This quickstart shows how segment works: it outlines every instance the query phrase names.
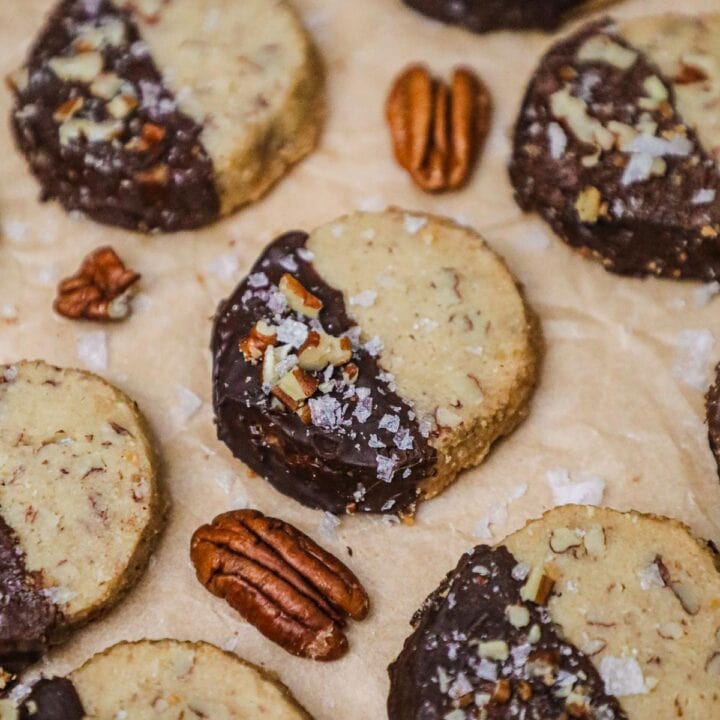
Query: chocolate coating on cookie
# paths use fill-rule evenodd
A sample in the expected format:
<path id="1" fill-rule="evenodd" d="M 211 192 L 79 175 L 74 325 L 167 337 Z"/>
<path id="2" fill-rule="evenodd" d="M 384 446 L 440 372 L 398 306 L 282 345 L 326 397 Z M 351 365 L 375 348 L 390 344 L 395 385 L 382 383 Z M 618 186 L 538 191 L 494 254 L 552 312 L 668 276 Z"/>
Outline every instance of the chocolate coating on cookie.
<path id="1" fill-rule="evenodd" d="M 19 715 L 20 720 L 82 720 L 85 716 L 83 705 L 73 684 L 70 680 L 64 678 L 40 679 L 32 688 L 31 693 L 21 705 Z"/>
<path id="2" fill-rule="evenodd" d="M 26 66 L 12 77 L 17 101 L 12 120 L 16 140 L 42 187 L 42 200 L 58 199 L 68 211 L 81 211 L 97 221 L 140 231 L 174 231 L 201 226 L 218 218 L 220 202 L 213 178 L 213 165 L 200 141 L 201 126 L 179 110 L 129 13 L 106 1 L 63 0 L 53 12 L 30 52 Z"/>
<path id="3" fill-rule="evenodd" d="M 46 646 L 48 633 L 54 624 L 57 616 L 57 608 L 38 582 L 38 578 L 28 572 L 24 565 L 24 557 L 13 532 L 4 520 L 0 517 L 0 609 L 0 670 L 14 674 L 19 672 L 40 658 Z"/>
<path id="4" fill-rule="evenodd" d="M 686 125 L 677 109 L 672 84 L 642 53 L 625 41 L 608 20 L 591 24 L 549 50 L 530 82 L 515 129 L 513 159 L 509 170 L 519 204 L 525 210 L 539 212 L 561 238 L 581 252 L 600 261 L 607 270 L 625 275 L 712 280 L 720 276 L 720 179 L 715 161 L 703 148 L 694 130 Z"/>
<path id="5" fill-rule="evenodd" d="M 528 568 L 518 564 L 505 547 L 478 546 L 466 554 L 413 618 L 414 630 L 396 661 L 389 668 L 391 685 L 388 703 L 389 720 L 463 719 L 468 718 L 546 720 L 550 718 L 592 718 L 596 720 L 626 719 L 616 698 L 605 693 L 602 680 L 589 658 L 561 639 L 545 608 L 522 600 L 521 591 Z"/>
<path id="6" fill-rule="evenodd" d="M 565 15 L 570 9 L 582 5 L 587 0 L 403 0 L 412 8 L 429 16 L 444 22 L 460 25 L 474 32 L 481 33 L 502 29 L 527 29 L 532 28 L 551 30 L 560 25 Z"/>
<path id="7" fill-rule="evenodd" d="M 377 358 L 379 347 L 377 338 L 360 345 L 358 329 L 347 314 L 342 293 L 326 284 L 313 267 L 310 254 L 304 247 L 308 236 L 300 231 L 281 236 L 268 246 L 245 280 L 219 308 L 213 333 L 213 399 L 219 437 L 235 455 L 282 492 L 309 506 L 337 513 L 352 511 L 393 513 L 412 510 L 419 483 L 434 471 L 436 451 L 430 447 L 409 405 L 396 393 L 392 377 L 382 370 Z M 352 362 L 358 369 L 356 381 L 344 378 L 343 368 L 330 365 L 312 375 L 321 384 L 315 394 L 307 400 L 306 419 L 282 406 L 262 382 L 262 363 L 250 363 L 238 346 L 260 320 L 278 328 L 278 347 L 285 346 L 291 359 L 283 361 L 287 371 L 292 370 L 293 357 L 311 329 L 337 337 L 347 335 L 352 341 Z M 284 274 L 290 274 L 323 303 L 317 319 L 311 319 L 291 310 L 278 287 Z"/>
<path id="8" fill-rule="evenodd" d="M 720 364 L 715 368 L 716 376 L 715 382 L 709 389 L 706 395 L 706 413 L 708 428 L 708 437 L 710 446 L 717 463 L 720 474 Z"/>

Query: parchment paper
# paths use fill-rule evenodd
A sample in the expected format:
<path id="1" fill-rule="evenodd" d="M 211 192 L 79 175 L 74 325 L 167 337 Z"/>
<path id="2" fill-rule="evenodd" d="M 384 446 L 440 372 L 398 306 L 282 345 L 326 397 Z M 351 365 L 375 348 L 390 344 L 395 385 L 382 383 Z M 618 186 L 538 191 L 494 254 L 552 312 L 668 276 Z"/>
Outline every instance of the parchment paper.
<path id="1" fill-rule="evenodd" d="M 60 365 L 81 366 L 77 344 L 98 342 L 89 332 L 106 332 L 108 368 L 98 371 L 136 399 L 155 429 L 174 506 L 169 526 L 144 580 L 112 615 L 80 632 L 72 642 L 52 652 L 41 670 L 65 672 L 112 643 L 143 637 L 201 639 L 230 647 L 249 660 L 275 670 L 317 720 L 385 718 L 386 667 L 400 649 L 413 611 L 467 548 L 489 535 L 496 541 L 555 503 L 545 473 L 563 467 L 575 478 L 591 472 L 606 481 L 604 504 L 678 516 L 700 534 L 720 542 L 720 485 L 707 441 L 702 397 L 712 364 L 720 357 L 711 337 L 720 337 L 720 298 L 701 305 L 709 293 L 699 285 L 622 279 L 573 254 L 535 218 L 522 216 L 514 203 L 505 168 L 509 152 L 508 136 L 527 78 L 552 38 L 538 34 L 497 34 L 481 37 L 423 19 L 396 0 L 295 0 L 325 57 L 329 76 L 330 115 L 321 146 L 261 202 L 208 229 L 174 236 L 144 237 L 68 217 L 57 205 L 37 203 L 38 188 L 12 143 L 6 120 L 12 102 L 8 92 L 0 92 L 0 219 L 0 362 L 39 357 Z M 415 527 L 392 525 L 378 518 L 345 517 L 335 531 L 322 513 L 301 507 L 249 473 L 215 438 L 210 401 L 210 319 L 219 301 L 231 291 L 266 242 L 286 229 L 311 228 L 355 208 L 380 209 L 388 204 L 456 216 L 478 228 L 520 279 L 543 322 L 548 351 L 529 420 L 497 448 L 486 463 L 420 510 Z M 197 583 L 187 554 L 193 529 L 218 513 L 246 503 L 291 521 L 347 561 L 366 584 L 374 606 L 370 618 L 349 628 L 351 650 L 344 660 L 326 665 L 292 657 L 268 641 Z M 392 159 L 382 109 L 390 80 L 408 61 L 425 60 L 440 74 L 463 62 L 475 68 L 490 86 L 496 104 L 493 130 L 477 173 L 465 191 L 435 198 L 417 191 Z M 55 281 L 76 271 L 82 256 L 104 242 L 114 245 L 126 262 L 144 275 L 138 310 L 129 321 L 109 328 L 67 321 L 51 312 Z M 0 73 L 18 65 L 52 0 L 1 0 L 0 5 Z M 675 9 L 673 0 L 638 0 L 617 6 L 616 17 Z M 692 0 L 684 10 L 718 10 L 716 0 Z M 682 355 L 689 340 L 697 340 L 701 351 L 690 361 Z"/>

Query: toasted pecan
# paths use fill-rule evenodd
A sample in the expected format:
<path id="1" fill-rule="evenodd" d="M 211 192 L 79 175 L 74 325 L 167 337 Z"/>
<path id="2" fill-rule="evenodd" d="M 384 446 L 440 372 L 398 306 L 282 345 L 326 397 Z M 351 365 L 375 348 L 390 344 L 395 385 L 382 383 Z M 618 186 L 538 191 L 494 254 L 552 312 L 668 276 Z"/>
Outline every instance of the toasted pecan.
<path id="1" fill-rule="evenodd" d="M 264 635 L 294 655 L 320 660 L 336 660 L 346 652 L 348 645 L 343 629 L 346 616 L 360 621 L 368 614 L 369 602 L 366 592 L 354 574 L 342 563 L 303 533 L 284 521 L 267 517 L 255 510 L 242 510 L 225 513 L 215 518 L 211 524 L 201 526 L 194 534 L 191 543 L 191 556 L 199 581 L 212 593 L 223 598 Z"/>
<path id="2" fill-rule="evenodd" d="M 488 89 L 476 75 L 467 68 L 455 68 L 450 86 L 432 77 L 427 67 L 415 65 L 408 68 L 395 80 L 386 103 L 386 115 L 392 139 L 394 154 L 399 164 L 406 169 L 419 187 L 429 192 L 436 192 L 460 188 L 467 182 L 480 150 L 489 132 L 491 112 L 491 103 Z"/>

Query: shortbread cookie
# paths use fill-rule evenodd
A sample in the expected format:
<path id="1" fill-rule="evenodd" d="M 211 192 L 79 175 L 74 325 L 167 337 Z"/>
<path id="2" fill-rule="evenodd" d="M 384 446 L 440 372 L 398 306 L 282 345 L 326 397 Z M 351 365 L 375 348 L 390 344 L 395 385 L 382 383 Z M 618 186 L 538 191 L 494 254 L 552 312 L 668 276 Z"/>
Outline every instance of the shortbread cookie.
<path id="1" fill-rule="evenodd" d="M 59 702 L 69 705 L 74 694 L 82 706 L 85 717 L 102 719 L 125 718 L 136 720 L 148 720 L 160 717 L 178 720 L 185 718 L 209 718 L 213 720 L 311 720 L 310 716 L 292 697 L 289 691 L 275 676 L 207 643 L 193 643 L 170 640 L 150 641 L 145 640 L 134 643 L 121 643 L 95 656 L 64 680 L 51 680 L 35 686 L 32 695 L 24 702 L 21 713 L 33 702 L 39 711 L 31 716 L 36 720 L 49 720 L 61 717 L 56 713 Z M 56 683 L 62 683 L 53 697 L 50 691 Z M 62 715 L 63 720 L 71 720 L 71 716 Z"/>
<path id="2" fill-rule="evenodd" d="M 283 492 L 308 505 L 334 512 L 386 512 L 412 514 L 416 501 L 437 495 L 465 468 L 481 463 L 495 439 L 512 431 L 525 414 L 537 372 L 539 337 L 531 314 L 506 266 L 472 230 L 442 219 L 394 210 L 379 214 L 355 213 L 307 233 L 289 233 L 272 242 L 234 293 L 220 306 L 214 330 L 214 402 L 219 436 L 236 455 Z"/>
<path id="3" fill-rule="evenodd" d="M 295 163 L 314 148 L 323 116 L 323 73 L 317 54 L 293 10 L 281 0 L 62 0 L 49 18 L 29 54 L 26 65 L 9 78 L 17 99 L 12 118 L 17 142 L 41 184 L 43 199 L 57 198 L 68 210 L 81 211 L 98 221 L 143 231 L 172 231 L 202 226 L 259 197 Z"/>
<path id="4" fill-rule="evenodd" d="M 634 20 L 618 27 L 608 20 L 592 24 L 554 46 L 544 57 L 529 86 L 515 130 L 514 153 L 510 171 L 521 208 L 539 212 L 565 242 L 601 262 L 607 270 L 628 275 L 713 280 L 720 276 L 720 196 L 717 149 L 720 138 L 712 109 L 720 97 L 720 15 L 705 16 L 667 16 Z"/>
<path id="5" fill-rule="evenodd" d="M 720 573 L 709 545 L 694 538 L 682 523 L 665 518 L 584 506 L 566 506 L 552 510 L 505 540 L 496 550 L 480 547 L 468 554 L 415 618 L 417 628 L 391 670 L 390 718 L 449 717 L 443 713 L 423 715 L 421 709 L 458 709 L 452 720 L 474 717 L 465 701 L 478 702 L 478 691 L 490 718 L 518 717 L 524 704 L 527 718 L 561 717 L 557 705 L 544 706 L 546 691 L 537 685 L 538 677 L 565 708 L 567 717 L 642 720 L 657 717 L 709 718 L 720 714 Z M 569 649 L 543 648 L 547 635 Z M 412 682 L 423 691 L 416 697 L 409 689 Z M 607 697 L 598 694 L 598 672 Z"/>
<path id="6" fill-rule="evenodd" d="M 77 370 L 60 369 L 37 361 L 0 366 L 0 594 L 4 599 L 0 606 L 0 670 L 5 671 L 4 681 L 41 655 L 47 644 L 63 640 L 70 631 L 107 610 L 142 573 L 162 523 L 165 507 L 156 476 L 156 469 L 145 423 L 133 401 L 97 376 Z"/>
<path id="7" fill-rule="evenodd" d="M 720 576 L 715 555 L 708 544 L 697 540 L 681 523 L 665 518 L 590 507 L 568 506 L 553 510 L 503 542 L 518 561 L 526 565 L 532 578 L 544 573 L 555 582 L 548 606 L 551 618 L 561 626 L 565 638 L 592 657 L 609 687 L 613 688 L 629 718 L 677 717 L 696 718 L 720 716 Z"/>
<path id="8" fill-rule="evenodd" d="M 502 29 L 520 29 L 535 28 L 549 31 L 559 26 L 571 11 L 598 4 L 598 0 L 403 0 L 407 5 L 433 18 L 449 23 L 460 25 L 474 32 L 481 33 Z"/>
<path id="9" fill-rule="evenodd" d="M 590 659 L 562 637 L 543 608 L 523 597 L 524 580 L 517 571 L 517 562 L 505 547 L 479 546 L 466 554 L 413 618 L 414 632 L 406 641 L 400 656 L 389 668 L 391 685 L 388 703 L 388 720 L 418 720 L 428 718 L 462 720 L 479 718 L 541 720 L 579 718 L 591 720 L 626 720 L 617 699 L 605 693 L 602 679 Z"/>

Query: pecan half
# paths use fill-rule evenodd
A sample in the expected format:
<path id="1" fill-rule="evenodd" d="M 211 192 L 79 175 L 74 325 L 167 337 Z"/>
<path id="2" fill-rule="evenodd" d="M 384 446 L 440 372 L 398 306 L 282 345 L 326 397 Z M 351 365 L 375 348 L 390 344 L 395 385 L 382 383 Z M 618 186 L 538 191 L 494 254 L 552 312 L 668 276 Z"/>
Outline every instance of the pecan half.
<path id="1" fill-rule="evenodd" d="M 101 247 L 85 258 L 77 274 L 60 282 L 54 308 L 59 314 L 72 319 L 82 319 L 106 321 L 123 319 L 129 315 L 129 290 L 142 276 L 126 267 L 111 247 Z"/>
<path id="2" fill-rule="evenodd" d="M 442 81 L 433 78 L 425 66 L 415 65 L 406 69 L 394 82 L 386 103 L 386 116 L 390 129 L 395 157 L 399 164 L 408 171 L 417 185 L 425 191 L 434 192 L 457 189 L 466 183 L 481 148 L 489 132 L 491 112 L 490 92 L 479 78 L 467 68 L 455 68 L 450 87 Z"/>
<path id="3" fill-rule="evenodd" d="M 325 661 L 337 659 L 346 652 L 348 645 L 343 629 L 346 616 L 360 621 L 368 614 L 369 600 L 360 582 L 346 566 L 300 531 L 284 521 L 266 517 L 256 510 L 242 510 L 225 513 L 215 518 L 211 524 L 202 526 L 194 533 L 191 543 L 191 557 L 198 579 L 209 591 L 225 600 L 264 635 L 294 655 Z"/>

